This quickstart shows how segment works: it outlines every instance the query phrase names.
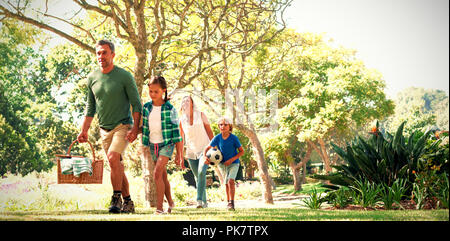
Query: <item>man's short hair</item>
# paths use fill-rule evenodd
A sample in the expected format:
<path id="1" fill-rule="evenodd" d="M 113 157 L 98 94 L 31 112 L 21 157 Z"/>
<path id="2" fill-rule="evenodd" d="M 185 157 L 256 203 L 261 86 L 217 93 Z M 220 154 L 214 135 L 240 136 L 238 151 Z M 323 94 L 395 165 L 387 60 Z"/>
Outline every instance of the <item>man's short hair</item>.
<path id="1" fill-rule="evenodd" d="M 108 40 L 102 39 L 103 40 L 99 40 L 96 44 L 95 46 L 106 45 L 108 45 L 112 53 L 113 53 L 115 52 L 115 48 L 113 43 L 112 42 Z"/>

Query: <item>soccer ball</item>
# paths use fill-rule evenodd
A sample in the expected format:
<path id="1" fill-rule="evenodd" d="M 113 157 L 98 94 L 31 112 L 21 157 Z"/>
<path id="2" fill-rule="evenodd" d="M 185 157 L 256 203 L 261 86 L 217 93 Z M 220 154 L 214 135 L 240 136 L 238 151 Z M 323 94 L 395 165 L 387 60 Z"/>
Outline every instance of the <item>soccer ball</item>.
<path id="1" fill-rule="evenodd" d="M 210 160 L 210 165 L 214 165 L 213 166 L 217 165 L 222 161 L 223 157 L 221 152 L 220 151 L 220 150 L 214 148 L 210 148 L 206 154 L 206 155 Z"/>

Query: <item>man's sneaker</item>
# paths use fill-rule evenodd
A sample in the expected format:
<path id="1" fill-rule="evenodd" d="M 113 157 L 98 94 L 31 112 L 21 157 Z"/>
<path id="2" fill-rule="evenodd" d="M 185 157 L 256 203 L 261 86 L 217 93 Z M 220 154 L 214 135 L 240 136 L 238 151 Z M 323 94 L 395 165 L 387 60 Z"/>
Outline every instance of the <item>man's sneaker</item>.
<path id="1" fill-rule="evenodd" d="M 125 200 L 123 204 L 123 206 L 121 212 L 124 213 L 135 213 L 135 208 L 134 204 L 132 200 L 127 201 Z"/>
<path id="2" fill-rule="evenodd" d="M 110 202 L 109 212 L 112 213 L 120 213 L 122 208 L 122 199 L 120 194 L 114 194 L 112 197 L 111 204 Z"/>
<path id="3" fill-rule="evenodd" d="M 203 208 L 203 205 L 201 200 L 197 200 L 197 207 L 195 208 Z"/>

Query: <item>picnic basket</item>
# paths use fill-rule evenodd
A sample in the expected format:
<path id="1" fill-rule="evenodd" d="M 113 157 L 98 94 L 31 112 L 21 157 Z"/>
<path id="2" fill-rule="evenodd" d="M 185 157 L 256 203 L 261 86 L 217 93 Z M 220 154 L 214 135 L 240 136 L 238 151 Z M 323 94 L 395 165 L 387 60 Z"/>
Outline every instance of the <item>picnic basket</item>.
<path id="1" fill-rule="evenodd" d="M 95 151 L 91 143 L 87 141 L 91 149 L 92 153 L 92 175 L 86 172 L 77 177 L 73 174 L 62 174 L 61 165 L 61 160 L 67 158 L 78 157 L 85 158 L 82 156 L 74 156 L 70 154 L 72 146 L 79 140 L 74 140 L 69 147 L 66 154 L 59 154 L 55 155 L 57 162 L 57 183 L 60 184 L 101 184 L 103 177 L 103 160 L 96 158 Z"/>

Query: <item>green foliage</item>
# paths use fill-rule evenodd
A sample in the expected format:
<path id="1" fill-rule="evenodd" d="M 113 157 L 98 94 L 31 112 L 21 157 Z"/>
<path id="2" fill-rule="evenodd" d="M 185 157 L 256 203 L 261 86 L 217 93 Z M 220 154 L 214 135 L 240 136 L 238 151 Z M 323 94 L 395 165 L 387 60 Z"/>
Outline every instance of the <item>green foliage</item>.
<path id="1" fill-rule="evenodd" d="M 381 74 L 374 70 L 366 68 L 362 62 L 355 57 L 355 52 L 341 47 L 337 48 L 326 42 L 321 35 L 307 34 L 296 36 L 303 44 L 291 48 L 297 57 L 284 64 L 291 75 L 277 73 L 274 77 L 274 84 L 268 86 L 273 88 L 284 87 L 281 83 L 275 82 L 295 81 L 296 95 L 291 95 L 292 89 L 286 92 L 286 97 L 290 97 L 290 101 L 281 109 L 277 118 L 281 129 L 285 129 L 290 133 L 296 135 L 299 141 L 314 140 L 318 138 L 345 135 L 354 127 L 359 127 L 371 120 L 377 118 L 383 118 L 392 114 L 393 102 L 387 99 L 383 91 L 384 85 Z M 289 79 L 280 79 L 279 75 L 289 77 Z M 280 89 L 284 95 L 285 90 Z"/>
<path id="2" fill-rule="evenodd" d="M 448 208 L 449 192 L 448 173 L 442 173 L 438 174 L 436 170 L 431 170 L 427 171 L 420 171 L 415 174 L 416 178 L 413 187 L 413 197 L 417 204 L 417 209 L 424 208 L 428 203 L 429 207 L 427 208 L 440 208 L 438 207 Z"/>
<path id="3" fill-rule="evenodd" d="M 373 207 L 379 200 L 379 194 L 381 190 L 380 186 L 368 180 L 355 180 L 352 186 L 349 186 L 353 189 L 355 193 L 354 198 L 356 203 L 360 205 L 365 208 L 368 207 Z"/>
<path id="4" fill-rule="evenodd" d="M 345 207 L 349 205 L 353 201 L 352 194 L 353 194 L 352 190 L 344 186 L 343 186 L 338 189 L 327 193 L 326 199 L 335 207 L 340 209 Z"/>
<path id="5" fill-rule="evenodd" d="M 18 173 L 24 175 L 33 171 L 45 171 L 53 166 L 53 158 L 55 154 L 65 153 L 67 148 L 74 139 L 77 131 L 72 123 L 62 121 L 60 114 L 64 112 L 58 107 L 56 91 L 56 86 L 63 83 L 60 79 L 60 75 L 49 74 L 52 70 L 56 70 L 63 74 L 55 63 L 50 67 L 46 58 L 38 53 L 34 48 L 28 47 L 35 42 L 30 40 L 38 37 L 36 30 L 26 27 L 23 32 L 17 31 L 17 23 L 9 22 L 0 29 L 1 40 L 0 45 L 0 127 L 2 131 L 2 136 L 0 146 L 2 146 L 1 167 L 0 175 L 10 172 L 14 174 Z M 87 150 L 80 148 L 81 154 Z M 64 66 L 65 62 L 59 65 Z"/>
<path id="6" fill-rule="evenodd" d="M 426 89 L 422 88 L 410 87 L 398 93 L 394 100 L 396 106 L 395 109 L 395 114 L 384 120 L 382 124 L 387 130 L 392 131 L 402 122 L 406 121 L 405 130 L 407 133 L 411 133 L 416 130 L 425 131 L 427 128 L 436 127 L 442 130 L 449 130 L 449 97 L 445 92 L 441 90 Z"/>
<path id="7" fill-rule="evenodd" d="M 437 196 L 442 207 L 448 209 L 449 207 L 449 180 L 448 176 L 444 178 L 444 185 L 441 186 L 440 191 L 437 192 Z"/>
<path id="8" fill-rule="evenodd" d="M 448 133 L 443 133 L 441 134 L 429 139 L 426 144 L 426 151 L 423 157 L 423 161 L 419 162 L 417 168 L 414 172 L 415 179 L 414 180 L 413 196 L 416 201 L 418 208 L 422 208 L 428 205 L 427 209 L 431 207 L 436 208 L 443 207 L 448 209 L 448 193 L 449 165 L 448 167 L 449 150 Z"/>
<path id="9" fill-rule="evenodd" d="M 398 127 L 394 136 L 388 133 L 384 134 L 377 128 L 372 130 L 369 140 L 358 137 L 344 150 L 333 143 L 334 150 L 347 162 L 339 166 L 335 166 L 336 172 L 329 175 L 316 175 L 315 178 L 328 180 L 335 185 L 351 187 L 356 191 L 352 197 L 356 203 L 365 207 L 375 205 L 377 201 L 382 201 L 386 209 L 392 209 L 394 204 L 402 208 L 400 201 L 411 194 L 415 201 L 418 209 L 429 208 L 448 207 L 448 134 L 443 133 L 439 140 L 429 132 L 423 133 L 415 131 L 408 137 L 403 136 L 404 122 Z M 329 193 L 328 198 L 336 203 L 337 190 Z"/>
<path id="10" fill-rule="evenodd" d="M 4 117 L 0 113 L 0 176 L 2 176 L 8 172 L 16 173 L 25 174 L 30 171 L 36 169 L 41 169 L 44 167 L 38 164 L 38 159 L 39 156 L 35 155 L 23 136 L 15 131 L 13 127 L 7 122 Z"/>
<path id="11" fill-rule="evenodd" d="M 413 190 L 412 192 L 413 198 L 416 203 L 416 209 L 421 209 L 424 207 L 427 195 L 426 193 L 426 189 L 420 186 L 419 184 L 415 183 L 413 185 Z"/>
<path id="12" fill-rule="evenodd" d="M 323 193 L 319 192 L 316 188 L 313 188 L 311 192 L 309 194 L 309 198 L 303 199 L 303 203 L 308 207 L 311 209 L 320 209 L 321 205 L 327 200 L 321 195 Z"/>
<path id="13" fill-rule="evenodd" d="M 389 210 L 393 208 L 393 204 L 397 204 L 399 207 L 403 208 L 400 203 L 400 202 L 405 195 L 406 191 L 407 191 L 406 187 L 407 183 L 405 179 L 398 179 L 391 185 L 393 186 L 389 186 L 385 184 L 380 184 L 382 185 L 380 194 L 380 198 L 384 205 L 385 209 Z"/>
<path id="14" fill-rule="evenodd" d="M 423 156 L 423 160 L 427 161 L 419 164 L 419 170 L 428 170 L 435 171 L 439 174 L 444 172 L 449 173 L 449 136 L 448 132 L 442 132 L 440 135 L 437 131 L 434 137 L 427 140 L 426 146 L 426 150 Z"/>
<path id="15" fill-rule="evenodd" d="M 8 21 L 0 30 L 1 41 L 0 42 L 0 128 L 1 136 L 0 177 L 7 172 L 18 173 L 23 175 L 34 170 L 47 170 L 52 164 L 47 160 L 42 160 L 37 144 L 38 140 L 33 134 L 29 127 L 33 124 L 34 118 L 29 113 L 30 108 L 36 97 L 33 95 L 34 85 L 27 82 L 35 77 L 37 73 L 29 66 L 32 61 L 38 57 L 31 48 L 25 45 L 30 43 L 28 34 L 35 34 L 32 30 L 26 29 L 22 32 L 18 31 L 17 24 Z"/>
<path id="16" fill-rule="evenodd" d="M 414 178 L 412 171 L 417 169 L 419 161 L 426 150 L 426 140 L 429 136 L 430 132 L 423 134 L 415 132 L 406 139 L 403 135 L 404 122 L 398 128 L 394 136 L 388 133 L 384 135 L 377 129 L 372 134 L 368 141 L 360 137 L 355 138 L 350 145 L 348 144 L 345 151 L 333 143 L 332 144 L 334 149 L 338 154 L 346 163 L 335 167 L 338 171 L 335 175 L 325 176 L 318 176 L 316 177 L 329 180 L 333 183 L 337 184 L 350 186 L 357 180 L 366 180 L 376 184 L 385 184 L 391 187 L 395 180 L 402 178 L 407 179 L 410 186 L 413 182 Z"/>

